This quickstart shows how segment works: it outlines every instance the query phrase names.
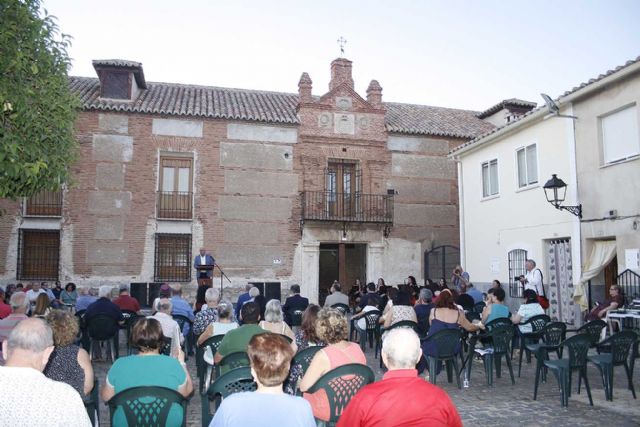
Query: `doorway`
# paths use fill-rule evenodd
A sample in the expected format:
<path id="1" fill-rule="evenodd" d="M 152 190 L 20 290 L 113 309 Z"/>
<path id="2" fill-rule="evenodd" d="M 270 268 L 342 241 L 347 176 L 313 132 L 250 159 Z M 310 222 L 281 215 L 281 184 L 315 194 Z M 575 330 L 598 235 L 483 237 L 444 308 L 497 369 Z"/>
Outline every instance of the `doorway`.
<path id="1" fill-rule="evenodd" d="M 342 291 L 347 294 L 356 279 L 360 279 L 361 283 L 364 283 L 366 279 L 366 244 L 326 243 L 320 244 L 319 267 L 319 294 L 318 298 L 321 306 L 322 306 L 332 284 L 337 279 L 342 286 Z"/>

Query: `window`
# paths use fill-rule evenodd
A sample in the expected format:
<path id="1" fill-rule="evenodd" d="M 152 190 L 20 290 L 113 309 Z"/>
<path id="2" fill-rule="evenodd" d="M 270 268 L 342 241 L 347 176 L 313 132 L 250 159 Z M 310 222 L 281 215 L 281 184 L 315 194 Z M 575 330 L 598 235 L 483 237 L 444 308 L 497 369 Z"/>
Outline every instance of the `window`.
<path id="1" fill-rule="evenodd" d="M 355 161 L 347 160 L 330 160 L 325 173 L 326 199 L 326 207 L 329 217 L 354 217 L 359 210 L 358 202 L 360 194 L 361 171 Z"/>
<path id="2" fill-rule="evenodd" d="M 168 156 L 162 156 L 160 159 L 160 170 L 158 200 L 158 218 L 171 219 L 192 219 L 192 157 Z"/>
<path id="3" fill-rule="evenodd" d="M 533 144 L 517 150 L 518 185 L 520 188 L 528 186 L 538 182 L 537 161 L 537 151 L 536 144 Z"/>
<path id="4" fill-rule="evenodd" d="M 25 200 L 24 209 L 24 216 L 36 216 L 59 217 L 62 215 L 62 191 L 53 191 L 45 190 Z"/>
<path id="5" fill-rule="evenodd" d="M 191 280 L 191 234 L 156 234 L 156 238 L 154 268 L 155 281 L 166 282 L 183 282 Z"/>
<path id="6" fill-rule="evenodd" d="M 608 115 L 601 118 L 603 153 L 604 163 L 607 164 L 623 160 L 640 154 L 640 145 L 638 132 L 637 109 L 635 105 Z"/>
<path id="7" fill-rule="evenodd" d="M 130 99 L 130 82 L 129 80 L 130 72 L 120 72 L 108 70 L 103 70 L 103 78 L 101 84 L 101 95 L 103 98 L 118 99 Z"/>
<path id="8" fill-rule="evenodd" d="M 482 163 L 482 175 L 483 193 L 483 197 L 487 197 L 499 194 L 498 175 L 498 163 L 496 159 L 490 161 Z"/>
<path id="9" fill-rule="evenodd" d="M 60 244 L 60 234 L 59 230 L 41 230 L 21 229 L 19 234 L 17 272 L 17 280 L 58 280 Z"/>
<path id="10" fill-rule="evenodd" d="M 451 276 L 451 274 L 456 265 L 460 264 L 460 253 L 458 247 L 447 245 L 435 247 L 429 251 L 425 251 L 424 256 L 424 264 L 425 278 L 429 278 L 435 282 L 436 282 L 443 277 L 448 281 Z"/>
<path id="11" fill-rule="evenodd" d="M 523 287 L 520 282 L 515 279 L 522 275 L 526 275 L 526 270 L 525 265 L 527 257 L 527 251 L 523 249 L 514 249 L 508 253 L 509 279 L 509 296 L 517 298 L 522 298 L 523 294 Z"/>

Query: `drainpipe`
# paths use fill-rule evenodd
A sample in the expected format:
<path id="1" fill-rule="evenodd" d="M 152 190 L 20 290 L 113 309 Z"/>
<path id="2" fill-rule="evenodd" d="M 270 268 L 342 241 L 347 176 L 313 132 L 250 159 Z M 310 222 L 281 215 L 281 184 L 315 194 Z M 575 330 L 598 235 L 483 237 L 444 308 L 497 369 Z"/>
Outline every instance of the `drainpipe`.
<path id="1" fill-rule="evenodd" d="M 453 159 L 457 163 L 458 185 L 459 211 L 459 228 L 460 250 L 460 265 L 465 266 L 466 255 L 465 234 L 464 211 L 464 199 L 463 172 L 462 163 L 456 155 Z"/>

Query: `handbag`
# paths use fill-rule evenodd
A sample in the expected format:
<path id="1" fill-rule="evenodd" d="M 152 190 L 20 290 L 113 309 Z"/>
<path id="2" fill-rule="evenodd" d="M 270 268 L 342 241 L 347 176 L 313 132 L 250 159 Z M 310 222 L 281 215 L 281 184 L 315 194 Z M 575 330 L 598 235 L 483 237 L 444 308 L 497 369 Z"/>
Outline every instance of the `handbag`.
<path id="1" fill-rule="evenodd" d="M 546 296 L 545 290 L 544 288 L 543 275 L 540 269 L 536 269 L 540 272 L 541 277 L 542 295 L 538 294 L 537 298 L 538 302 L 544 310 L 548 309 L 550 305 L 548 298 Z"/>

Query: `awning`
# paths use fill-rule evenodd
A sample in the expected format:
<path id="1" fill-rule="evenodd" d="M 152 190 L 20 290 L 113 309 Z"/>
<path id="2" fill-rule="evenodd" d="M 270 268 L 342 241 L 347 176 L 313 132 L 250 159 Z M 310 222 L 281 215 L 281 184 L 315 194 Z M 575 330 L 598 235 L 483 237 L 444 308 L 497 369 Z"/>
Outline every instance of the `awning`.
<path id="1" fill-rule="evenodd" d="M 582 270 L 582 276 L 579 283 L 575 284 L 573 298 L 575 303 L 579 305 L 582 311 L 588 310 L 587 296 L 585 290 L 585 284 L 594 277 L 598 276 L 603 269 L 612 261 L 616 254 L 616 240 L 609 240 L 607 241 L 595 241 L 589 258 L 584 266 Z"/>

